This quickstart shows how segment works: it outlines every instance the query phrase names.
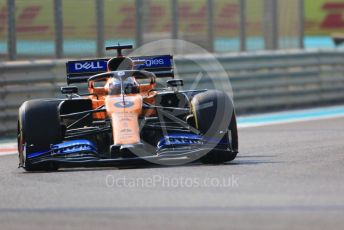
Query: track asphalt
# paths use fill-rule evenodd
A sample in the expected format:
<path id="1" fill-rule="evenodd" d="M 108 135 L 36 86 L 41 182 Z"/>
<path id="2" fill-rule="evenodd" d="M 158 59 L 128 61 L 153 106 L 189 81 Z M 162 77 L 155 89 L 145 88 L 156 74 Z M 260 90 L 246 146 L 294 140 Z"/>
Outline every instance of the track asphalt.
<path id="1" fill-rule="evenodd" d="M 344 118 L 331 118 L 324 120 L 315 120 L 255 127 L 239 128 L 240 153 L 234 162 L 218 166 L 197 164 L 175 167 L 152 167 L 117 169 L 67 169 L 51 173 L 27 173 L 17 167 L 17 155 L 0 156 L 0 229 L 114 229 L 118 228 L 129 229 L 211 229 L 342 229 L 344 225 Z"/>

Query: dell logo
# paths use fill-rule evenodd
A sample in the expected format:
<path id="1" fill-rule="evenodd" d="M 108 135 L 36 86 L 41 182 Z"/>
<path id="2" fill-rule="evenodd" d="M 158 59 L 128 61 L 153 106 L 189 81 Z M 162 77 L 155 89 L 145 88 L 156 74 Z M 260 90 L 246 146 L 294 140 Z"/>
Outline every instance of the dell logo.
<path id="1" fill-rule="evenodd" d="M 102 64 L 101 66 L 101 62 L 97 61 L 98 62 L 91 62 L 79 63 L 75 63 L 75 70 L 94 70 L 103 69 Z"/>

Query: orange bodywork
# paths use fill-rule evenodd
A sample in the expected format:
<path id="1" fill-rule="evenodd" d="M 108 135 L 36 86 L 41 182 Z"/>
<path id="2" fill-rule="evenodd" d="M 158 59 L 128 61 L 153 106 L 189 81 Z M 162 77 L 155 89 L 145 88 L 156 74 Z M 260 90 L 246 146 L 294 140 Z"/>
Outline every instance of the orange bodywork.
<path id="1" fill-rule="evenodd" d="M 140 115 L 151 116 L 157 112 L 153 109 L 147 109 L 143 110 L 142 107 L 143 102 L 151 104 L 155 104 L 155 99 L 156 91 L 149 92 L 156 87 L 156 83 L 146 84 L 140 84 L 140 94 L 118 95 L 108 95 L 110 78 L 109 78 L 103 87 L 95 87 L 93 82 L 89 82 L 89 91 L 92 95 L 88 97 L 92 100 L 92 109 L 97 109 L 105 105 L 106 112 L 93 113 L 93 120 L 102 120 L 107 118 L 111 118 L 113 130 L 113 140 L 115 145 L 136 144 L 140 142 L 139 127 L 138 119 Z"/>
<path id="2" fill-rule="evenodd" d="M 131 95 L 124 95 L 126 96 L 116 95 L 117 96 L 110 95 L 106 96 L 105 101 L 108 116 L 111 117 L 113 130 L 113 137 L 115 145 L 136 144 L 140 142 L 138 118 L 142 111 L 142 96 L 138 94 L 133 94 Z"/>

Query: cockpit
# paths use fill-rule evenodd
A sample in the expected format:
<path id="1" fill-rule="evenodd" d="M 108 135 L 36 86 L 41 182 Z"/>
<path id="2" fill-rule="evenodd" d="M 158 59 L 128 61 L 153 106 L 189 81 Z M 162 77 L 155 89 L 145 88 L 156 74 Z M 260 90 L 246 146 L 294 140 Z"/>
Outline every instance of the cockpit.
<path id="1" fill-rule="evenodd" d="M 117 78 L 113 78 L 112 81 L 109 82 L 109 91 L 108 89 L 109 95 L 131 94 L 136 94 L 140 93 L 140 86 L 135 77 L 126 77 L 121 83 L 121 80 Z"/>

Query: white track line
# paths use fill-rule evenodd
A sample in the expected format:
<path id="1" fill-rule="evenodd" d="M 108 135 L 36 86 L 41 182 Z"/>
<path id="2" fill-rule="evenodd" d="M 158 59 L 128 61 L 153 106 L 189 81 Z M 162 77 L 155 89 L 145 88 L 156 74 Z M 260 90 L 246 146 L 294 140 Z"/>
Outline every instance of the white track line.
<path id="1" fill-rule="evenodd" d="M 17 144 L 15 143 L 2 143 L 4 144 L 0 144 L 0 156 L 4 156 L 13 155 L 17 154 Z"/>
<path id="2" fill-rule="evenodd" d="M 279 121 L 274 122 L 258 123 L 254 123 L 242 124 L 238 123 L 238 128 L 241 129 L 250 128 L 267 126 L 276 125 L 287 124 L 291 123 L 304 122 L 322 120 L 326 120 L 330 119 L 343 118 L 344 116 L 344 115 L 334 115 L 332 116 L 308 118 L 293 119 L 289 120 Z"/>

